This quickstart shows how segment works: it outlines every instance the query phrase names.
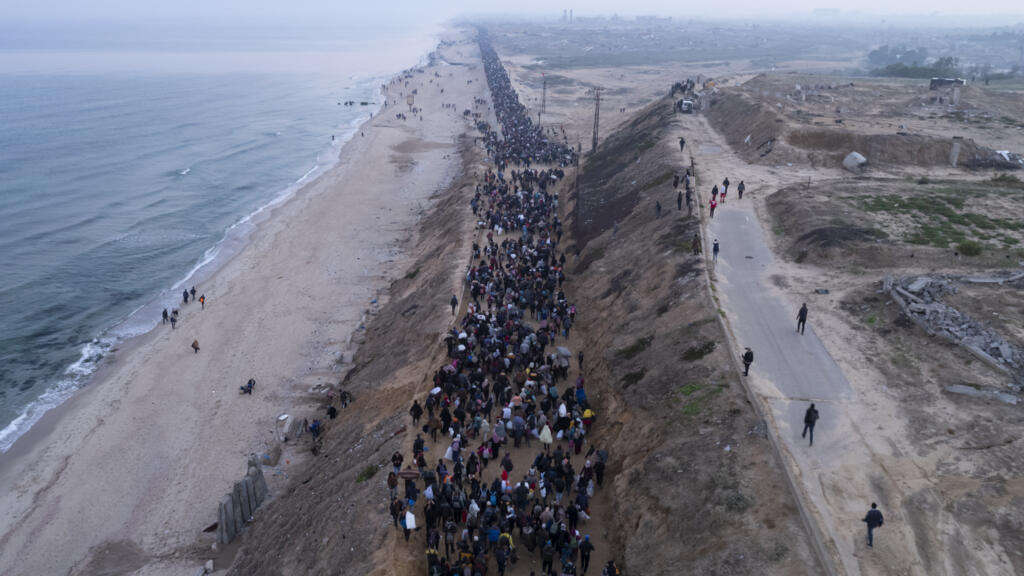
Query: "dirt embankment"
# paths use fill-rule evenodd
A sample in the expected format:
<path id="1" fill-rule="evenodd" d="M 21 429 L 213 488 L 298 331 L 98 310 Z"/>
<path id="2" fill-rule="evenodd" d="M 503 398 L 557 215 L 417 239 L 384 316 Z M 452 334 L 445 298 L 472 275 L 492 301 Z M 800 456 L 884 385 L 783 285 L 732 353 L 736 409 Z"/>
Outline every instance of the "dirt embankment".
<path id="1" fill-rule="evenodd" d="M 618 219 L 632 210 L 648 190 L 670 188 L 673 176 L 680 168 L 664 161 L 663 155 L 653 150 L 661 146 L 665 131 L 673 116 L 671 99 L 666 97 L 658 100 L 641 110 L 620 130 L 608 136 L 598 149 L 586 157 L 586 169 L 580 172 L 578 186 L 582 193 L 573 195 L 575 207 L 571 216 L 571 221 L 574 238 L 581 247 L 608 228 Z M 663 197 L 663 209 L 670 207 Z M 650 210 L 654 209 L 652 199 Z"/>
<path id="2" fill-rule="evenodd" d="M 824 166 L 839 166 L 847 154 L 854 151 L 861 153 L 873 164 L 896 166 L 950 166 L 951 154 L 955 143 L 960 145 L 958 165 L 969 168 L 988 168 L 992 151 L 981 148 L 972 140 L 939 139 L 917 134 L 864 134 L 851 132 L 838 128 L 828 128 L 795 130 L 786 135 L 787 143 L 797 148 L 807 151 L 807 156 L 813 165 Z"/>
<path id="3" fill-rule="evenodd" d="M 575 217 L 587 216 L 581 241 L 588 241 L 578 260 L 569 262 L 571 287 L 583 311 L 576 325 L 588 352 L 588 386 L 598 392 L 599 430 L 593 440 L 612 454 L 609 473 L 613 497 L 609 539 L 631 574 L 821 574 L 763 422 L 750 404 L 729 355 L 714 298 L 706 286 L 703 256 L 692 255 L 691 240 L 699 228 L 698 221 L 676 210 L 671 180 L 645 187 L 662 172 L 684 171 L 676 142 L 659 130 L 659 140 L 636 159 L 629 144 L 651 137 L 647 122 L 657 116 L 660 102 L 638 114 L 637 119 L 599 149 L 583 169 Z M 584 187 L 584 183 L 605 183 L 613 176 L 616 182 L 637 182 L 627 200 L 615 185 Z M 654 200 L 662 202 L 663 217 L 655 219 Z M 609 229 L 613 220 L 617 222 L 615 236 Z"/>
<path id="4" fill-rule="evenodd" d="M 715 130 L 724 135 L 729 144 L 737 154 L 748 162 L 774 165 L 788 163 L 805 163 L 809 161 L 806 155 L 788 145 L 785 141 L 786 127 L 784 118 L 769 105 L 757 101 L 749 95 L 727 89 L 723 89 L 710 97 L 708 109 L 704 113 Z"/>
<path id="5" fill-rule="evenodd" d="M 784 98 L 772 103 L 764 94 L 779 96 L 778 87 L 768 85 L 756 77 L 743 86 L 722 88 L 709 96 L 709 106 L 704 112 L 713 127 L 724 136 L 731 147 L 747 162 L 770 165 L 797 164 L 818 167 L 839 167 L 847 154 L 855 151 L 865 156 L 871 165 L 899 168 L 909 166 L 937 167 L 950 165 L 954 146 L 958 146 L 957 166 L 969 169 L 1018 170 L 1020 166 L 970 138 L 954 139 L 922 134 L 880 133 L 869 130 L 853 130 L 840 123 L 812 127 L 792 118 L 803 118 L 798 102 Z M 856 116 L 860 123 L 880 122 L 883 116 L 891 122 L 884 112 L 866 113 Z"/>
<path id="6" fill-rule="evenodd" d="M 441 195 L 430 214 L 421 222 L 417 245 L 418 255 L 405 276 L 390 286 L 390 299 L 368 325 L 366 336 L 341 387 L 352 395 L 354 401 L 334 420 L 327 420 L 318 455 L 291 475 L 289 486 L 256 513 L 256 519 L 245 535 L 230 574 L 339 574 L 404 573 L 424 558 L 407 547 L 390 555 L 391 522 L 383 473 L 379 469 L 395 450 L 409 443 L 408 410 L 412 398 L 424 390 L 439 354 L 444 353 L 439 337 L 448 320 L 447 299 L 462 270 L 459 264 L 469 252 L 463 227 L 475 180 L 470 171 Z M 464 138 L 460 144 L 465 166 L 476 153 L 471 147 L 472 140 Z"/>

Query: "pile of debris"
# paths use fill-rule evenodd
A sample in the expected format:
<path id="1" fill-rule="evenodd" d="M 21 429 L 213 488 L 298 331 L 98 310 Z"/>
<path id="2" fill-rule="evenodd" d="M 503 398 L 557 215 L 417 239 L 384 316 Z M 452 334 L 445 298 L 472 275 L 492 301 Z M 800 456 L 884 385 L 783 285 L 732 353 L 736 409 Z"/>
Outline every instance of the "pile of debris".
<path id="1" fill-rule="evenodd" d="M 1008 342 L 988 326 L 941 302 L 941 296 L 957 292 L 957 281 L 955 277 L 939 275 L 895 278 L 890 274 L 883 280 L 883 288 L 900 306 L 907 316 L 930 335 L 937 335 L 963 347 L 992 367 L 1014 378 L 1015 382 L 1012 386 L 1017 391 L 1024 389 L 1024 351 Z"/>

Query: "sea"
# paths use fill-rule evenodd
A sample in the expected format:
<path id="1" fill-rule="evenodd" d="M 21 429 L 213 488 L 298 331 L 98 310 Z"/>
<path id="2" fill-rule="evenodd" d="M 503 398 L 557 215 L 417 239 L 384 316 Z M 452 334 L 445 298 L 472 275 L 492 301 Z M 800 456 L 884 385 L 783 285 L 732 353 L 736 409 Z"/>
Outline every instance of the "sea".
<path id="1" fill-rule="evenodd" d="M 335 164 L 340 148 L 381 105 L 380 85 L 400 71 L 422 63 L 439 40 L 440 26 L 374 27 L 354 26 L 296 32 L 186 29 L 178 34 L 66 29 L 44 32 L 28 26 L 0 25 L 0 452 L 6 452 L 42 415 L 87 385 L 104 356 L 124 340 L 148 332 L 160 322 L 160 311 L 181 301 L 181 290 L 199 285 L 243 247 L 256 224 L 280 203 Z"/>

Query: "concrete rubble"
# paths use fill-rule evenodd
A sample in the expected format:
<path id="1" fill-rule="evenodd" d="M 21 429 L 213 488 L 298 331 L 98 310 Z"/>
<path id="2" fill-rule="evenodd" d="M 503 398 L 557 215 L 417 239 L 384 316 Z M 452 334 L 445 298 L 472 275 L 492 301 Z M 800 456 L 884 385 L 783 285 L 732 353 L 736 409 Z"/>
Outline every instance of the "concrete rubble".
<path id="1" fill-rule="evenodd" d="M 1024 388 L 1024 350 L 1010 343 L 984 323 L 973 319 L 941 301 L 943 295 L 957 293 L 958 282 L 1011 284 L 1015 286 L 1024 280 L 1024 273 L 983 277 L 976 276 L 960 278 L 944 275 L 939 275 L 898 278 L 888 275 L 883 281 L 883 289 L 896 301 L 907 316 L 929 334 L 941 337 L 963 347 L 985 363 L 1014 378 L 1012 389 L 1019 392 Z"/>
<path id="2" fill-rule="evenodd" d="M 230 543 L 240 534 L 245 524 L 251 521 L 256 509 L 266 500 L 269 491 L 263 474 L 262 465 L 258 458 L 254 457 L 249 459 L 247 475 L 243 479 L 235 483 L 231 491 L 224 496 L 219 503 L 217 533 L 217 542 L 223 544 Z"/>

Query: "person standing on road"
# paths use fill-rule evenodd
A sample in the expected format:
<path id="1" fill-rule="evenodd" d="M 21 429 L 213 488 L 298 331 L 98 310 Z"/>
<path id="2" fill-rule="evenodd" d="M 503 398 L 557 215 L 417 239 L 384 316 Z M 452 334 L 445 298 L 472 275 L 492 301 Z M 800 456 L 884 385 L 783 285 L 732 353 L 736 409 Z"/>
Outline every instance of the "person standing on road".
<path id="1" fill-rule="evenodd" d="M 453 295 L 450 301 L 451 311 L 452 309 L 452 315 L 455 316 L 455 313 L 458 306 L 459 302 L 456 296 L 457 295 Z"/>
<path id="2" fill-rule="evenodd" d="M 808 309 L 806 303 L 803 303 L 797 314 L 797 331 L 803 336 L 808 313 Z"/>
<path id="3" fill-rule="evenodd" d="M 744 366 L 744 376 L 749 376 L 749 368 L 752 363 L 754 359 L 754 355 L 750 347 L 746 347 L 745 352 L 742 358 Z"/>
<path id="4" fill-rule="evenodd" d="M 810 435 L 810 441 L 809 445 L 813 447 L 813 432 L 815 424 L 819 418 L 819 414 L 815 407 L 813 402 L 806 411 L 804 418 L 804 424 L 805 424 L 801 438 L 807 437 L 808 432 Z"/>
<path id="5" fill-rule="evenodd" d="M 738 198 L 741 200 L 743 196 L 745 190 L 745 186 L 744 181 L 741 180 L 737 187 Z"/>
<path id="6" fill-rule="evenodd" d="M 718 257 L 720 249 L 719 243 L 717 239 L 715 239 L 713 243 L 713 262 L 717 262 Z"/>
<path id="7" fill-rule="evenodd" d="M 873 548 L 873 530 L 880 527 L 884 524 L 884 519 L 882 513 L 877 508 L 877 504 L 873 502 L 870 509 L 863 520 L 867 525 L 867 530 L 868 546 Z"/>

